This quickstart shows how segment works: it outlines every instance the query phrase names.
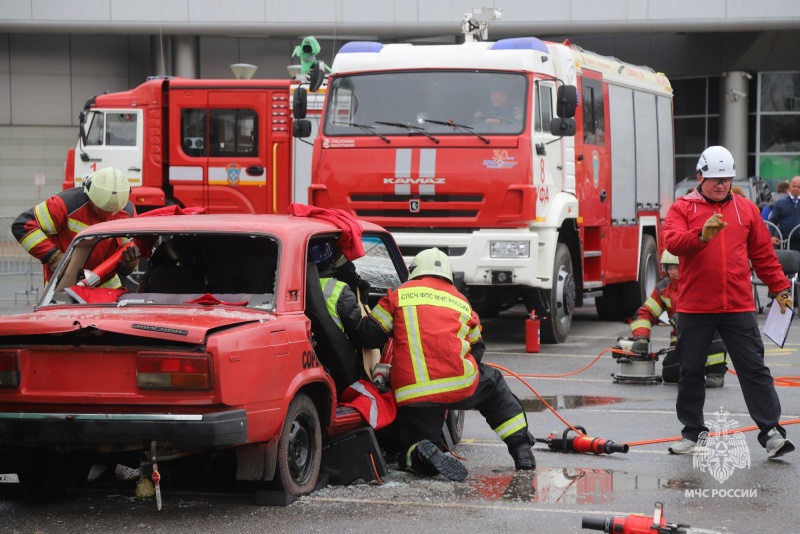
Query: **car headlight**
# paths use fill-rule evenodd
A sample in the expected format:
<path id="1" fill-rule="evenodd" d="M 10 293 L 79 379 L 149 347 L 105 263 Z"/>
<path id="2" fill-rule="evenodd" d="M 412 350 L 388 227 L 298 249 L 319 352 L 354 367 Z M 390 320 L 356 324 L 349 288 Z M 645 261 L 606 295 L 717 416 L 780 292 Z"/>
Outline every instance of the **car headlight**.
<path id="1" fill-rule="evenodd" d="M 530 241 L 490 241 L 490 258 L 530 258 Z"/>

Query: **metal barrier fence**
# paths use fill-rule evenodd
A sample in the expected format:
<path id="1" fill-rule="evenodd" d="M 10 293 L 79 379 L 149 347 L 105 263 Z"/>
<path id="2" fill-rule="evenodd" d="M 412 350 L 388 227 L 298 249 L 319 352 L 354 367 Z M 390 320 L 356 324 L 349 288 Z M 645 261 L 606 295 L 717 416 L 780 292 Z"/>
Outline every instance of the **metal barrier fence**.
<path id="1" fill-rule="evenodd" d="M 42 264 L 29 255 L 14 237 L 11 232 L 11 226 L 16 217 L 0 217 L 0 300 L 9 300 L 13 298 L 15 305 L 21 297 L 25 297 L 25 303 L 29 304 L 36 300 L 43 286 Z"/>

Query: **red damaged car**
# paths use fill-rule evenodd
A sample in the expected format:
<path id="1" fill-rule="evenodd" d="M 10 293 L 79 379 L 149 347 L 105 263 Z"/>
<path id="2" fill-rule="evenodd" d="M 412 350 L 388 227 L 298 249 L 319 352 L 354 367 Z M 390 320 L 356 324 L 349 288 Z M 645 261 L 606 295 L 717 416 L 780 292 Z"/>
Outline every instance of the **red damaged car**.
<path id="1" fill-rule="evenodd" d="M 307 251 L 314 240 L 339 238 L 342 228 L 321 219 L 278 215 L 186 215 L 146 217 L 98 224 L 83 231 L 72 244 L 33 313 L 0 317 L 0 473 L 17 473 L 22 484 L 53 485 L 85 482 L 92 464 L 113 461 L 135 467 L 156 458 L 159 463 L 201 452 L 229 451 L 235 458 L 237 480 L 277 480 L 290 495 L 313 492 L 320 472 L 321 452 L 327 440 L 366 425 L 357 411 L 337 409 L 337 388 L 333 379 L 343 349 L 332 333 L 315 265 L 307 262 Z M 354 261 L 358 274 L 371 284 L 371 302 L 407 279 L 408 273 L 392 236 L 380 227 L 364 222 L 361 239 L 366 255 Z M 127 291 L 87 287 L 94 274 L 83 267 L 93 248 L 105 240 L 135 243 L 147 266 Z"/>

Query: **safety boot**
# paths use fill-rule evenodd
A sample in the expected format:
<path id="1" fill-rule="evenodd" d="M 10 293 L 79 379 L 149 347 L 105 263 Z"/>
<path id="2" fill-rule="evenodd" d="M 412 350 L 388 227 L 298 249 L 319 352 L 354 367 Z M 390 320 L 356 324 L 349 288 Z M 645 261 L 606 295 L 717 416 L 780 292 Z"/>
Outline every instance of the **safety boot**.
<path id="1" fill-rule="evenodd" d="M 705 388 L 716 388 L 724 386 L 724 382 L 725 374 L 721 375 L 707 375 L 705 379 Z"/>
<path id="2" fill-rule="evenodd" d="M 509 452 L 514 460 L 515 469 L 520 470 L 534 470 L 536 467 L 536 462 L 530 445 L 526 445 Z"/>
<path id="3" fill-rule="evenodd" d="M 437 445 L 428 440 L 423 440 L 417 444 L 417 453 L 418 457 L 425 465 L 434 469 L 440 474 L 453 481 L 462 481 L 468 476 L 468 472 L 466 468 L 458 459 L 451 455 L 445 453 L 440 450 Z"/>

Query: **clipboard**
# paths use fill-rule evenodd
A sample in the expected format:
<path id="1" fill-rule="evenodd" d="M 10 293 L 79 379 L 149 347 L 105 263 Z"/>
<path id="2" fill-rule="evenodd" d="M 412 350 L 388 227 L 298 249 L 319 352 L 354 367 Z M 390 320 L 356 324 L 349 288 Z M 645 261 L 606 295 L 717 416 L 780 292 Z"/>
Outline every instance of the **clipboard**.
<path id="1" fill-rule="evenodd" d="M 779 348 L 783 348 L 794 316 L 794 312 L 793 308 L 787 307 L 785 313 L 781 313 L 780 308 L 777 302 L 773 301 L 763 329 L 763 334 L 776 344 Z"/>

